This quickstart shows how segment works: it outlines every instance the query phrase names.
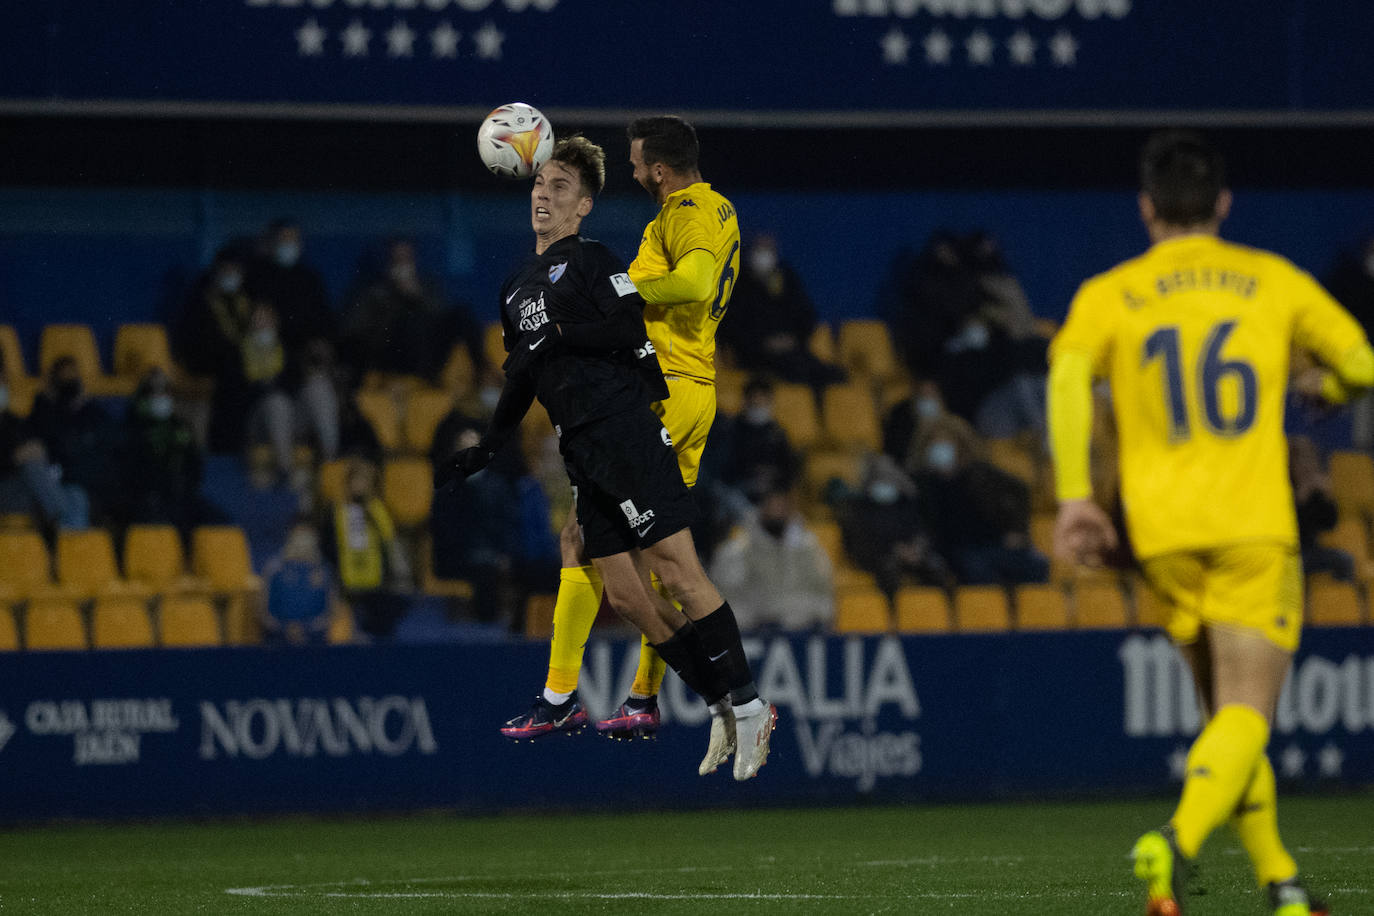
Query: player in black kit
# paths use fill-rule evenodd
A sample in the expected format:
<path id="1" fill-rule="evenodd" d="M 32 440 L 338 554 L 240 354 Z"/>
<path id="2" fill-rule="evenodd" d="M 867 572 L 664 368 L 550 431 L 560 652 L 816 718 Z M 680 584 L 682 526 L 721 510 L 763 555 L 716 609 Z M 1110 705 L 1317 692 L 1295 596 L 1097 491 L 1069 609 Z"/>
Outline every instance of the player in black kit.
<path id="1" fill-rule="evenodd" d="M 695 511 L 668 434 L 649 404 L 669 396 L 654 349 L 645 332 L 642 300 L 619 260 L 603 245 L 577 234 L 605 180 L 604 151 L 583 137 L 562 140 L 536 176 L 530 198 L 535 248 L 506 283 L 501 292 L 506 381 L 489 427 L 479 444 L 456 454 L 438 484 L 480 471 L 513 433 L 536 396 L 553 421 L 574 493 L 586 552 L 604 580 L 606 599 L 617 612 L 637 626 L 687 685 L 704 698 L 714 715 L 730 719 L 737 748 L 733 777 L 751 779 L 766 760 L 777 710 L 758 696 L 733 612 L 704 573 L 688 527 Z M 709 773 L 734 749 L 713 743 L 700 770 Z M 651 568 L 683 608 L 681 613 L 651 587 Z M 564 711 L 540 697 L 532 714 L 556 717 Z"/>

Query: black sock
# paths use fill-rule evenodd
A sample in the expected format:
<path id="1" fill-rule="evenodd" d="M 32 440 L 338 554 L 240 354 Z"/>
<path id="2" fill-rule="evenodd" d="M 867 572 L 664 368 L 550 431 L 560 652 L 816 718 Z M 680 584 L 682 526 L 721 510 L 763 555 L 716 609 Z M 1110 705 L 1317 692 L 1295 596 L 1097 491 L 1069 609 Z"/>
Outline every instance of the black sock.
<path id="1" fill-rule="evenodd" d="M 668 666 L 674 670 L 687 686 L 699 695 L 709 705 L 715 704 L 724 698 L 729 691 L 728 681 L 715 670 L 701 650 L 701 643 L 690 620 L 666 640 L 657 644 L 651 644 Z"/>
<path id="2" fill-rule="evenodd" d="M 757 698 L 758 694 L 749 664 L 742 645 L 742 639 L 735 616 L 727 601 L 717 610 L 693 623 L 708 660 L 716 659 L 715 665 L 724 664 L 729 692 L 733 704 L 738 706 Z"/>

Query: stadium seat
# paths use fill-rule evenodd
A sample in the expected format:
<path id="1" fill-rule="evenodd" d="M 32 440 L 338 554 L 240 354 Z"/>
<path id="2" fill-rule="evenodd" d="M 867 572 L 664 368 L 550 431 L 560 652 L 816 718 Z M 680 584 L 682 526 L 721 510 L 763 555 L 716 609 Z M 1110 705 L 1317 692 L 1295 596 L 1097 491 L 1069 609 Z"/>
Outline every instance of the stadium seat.
<path id="1" fill-rule="evenodd" d="M 1361 626 L 1365 621 L 1363 602 L 1356 588 L 1351 583 L 1314 581 L 1308 584 L 1305 623 L 1315 626 Z"/>
<path id="2" fill-rule="evenodd" d="M 352 643 L 354 637 L 354 617 L 351 609 L 345 602 L 337 601 L 332 609 L 326 636 L 327 642 L 331 645 L 340 645 Z"/>
<path id="3" fill-rule="evenodd" d="M 207 582 L 214 591 L 233 593 L 254 592 L 261 590 L 261 580 L 253 573 L 248 542 L 242 528 L 230 525 L 208 525 L 196 527 L 192 536 L 192 573 Z"/>
<path id="4" fill-rule="evenodd" d="M 385 390 L 360 390 L 355 397 L 355 402 L 361 415 L 366 419 L 376 435 L 379 443 L 383 449 L 390 452 L 399 450 L 402 445 L 402 435 L 401 414 L 391 393 Z"/>
<path id="5" fill-rule="evenodd" d="M 439 382 L 443 389 L 453 393 L 460 393 L 469 391 L 474 387 L 476 379 L 476 369 L 471 352 L 466 342 L 460 341 L 453 345 L 448 358 L 440 373 Z"/>
<path id="6" fill-rule="evenodd" d="M 1333 498 L 1337 504 L 1342 516 L 1349 515 L 1368 517 L 1374 513 L 1374 462 L 1368 454 L 1352 451 L 1334 451 L 1329 458 L 1329 472 Z"/>
<path id="7" fill-rule="evenodd" d="M 537 593 L 527 596 L 524 612 L 524 632 L 526 637 L 530 639 L 547 640 L 553 635 L 553 614 L 557 595 Z"/>
<path id="8" fill-rule="evenodd" d="M 36 531 L 28 530 L 0 530 L 0 581 L 12 588 L 16 596 L 22 599 L 31 595 L 36 590 L 52 584 L 50 556 L 46 544 Z"/>
<path id="9" fill-rule="evenodd" d="M 184 595 L 176 595 L 164 598 L 159 608 L 158 619 L 158 636 L 160 644 L 167 647 L 189 648 L 219 646 L 224 642 L 219 619 L 212 601 L 204 597 Z"/>
<path id="10" fill-rule="evenodd" d="M 1123 629 L 1129 623 L 1124 595 L 1120 587 L 1113 583 L 1081 583 L 1073 589 L 1073 621 L 1076 628 L 1083 629 Z"/>
<path id="11" fill-rule="evenodd" d="M 991 632 L 1004 631 L 1010 628 L 1010 616 L 1006 592 L 999 586 L 960 586 L 954 594 L 954 616 L 956 627 L 960 632 Z"/>
<path id="12" fill-rule="evenodd" d="M 838 361 L 855 376 L 870 377 L 885 381 L 898 375 L 899 369 L 890 331 L 883 321 L 876 319 L 847 319 L 840 324 L 837 339 Z"/>
<path id="13" fill-rule="evenodd" d="M 789 444 L 795 449 L 804 451 L 817 443 L 820 438 L 820 427 L 813 390 L 807 385 L 796 383 L 779 383 L 775 386 L 774 399 L 774 410 L 775 418 L 786 434 Z"/>
<path id="14" fill-rule="evenodd" d="M 14 327 L 9 325 L 0 325 L 0 356 L 3 360 L 4 379 L 10 391 L 10 410 L 21 416 L 27 416 L 31 407 L 33 397 L 40 385 L 40 381 L 27 373 L 26 366 L 20 341 Z"/>
<path id="15" fill-rule="evenodd" d="M 445 389 L 419 388 L 410 392 L 406 400 L 403 423 L 403 437 L 406 448 L 413 453 L 424 455 L 429 451 L 439 424 L 453 408 L 454 400 L 452 393 Z"/>
<path id="16" fill-rule="evenodd" d="M 744 370 L 721 368 L 716 369 L 716 384 L 717 414 L 734 417 L 743 408 L 743 394 L 749 375 Z"/>
<path id="17" fill-rule="evenodd" d="M 886 596 L 876 587 L 846 588 L 837 594 L 836 613 L 833 628 L 836 633 L 876 634 L 889 632 L 892 627 L 891 607 Z"/>
<path id="18" fill-rule="evenodd" d="M 128 581 L 140 583 L 155 591 L 168 588 L 186 577 L 184 548 L 180 534 L 174 526 L 155 524 L 136 524 L 130 526 L 125 533 L 123 554 L 125 577 Z"/>
<path id="19" fill-rule="evenodd" d="M 1165 602 L 1143 578 L 1134 577 L 1132 583 L 1132 595 L 1135 607 L 1135 624 L 1139 627 L 1164 627 L 1169 615 Z"/>
<path id="20" fill-rule="evenodd" d="M 1019 586 L 1015 589 L 1016 628 L 1020 630 L 1054 630 L 1067 629 L 1069 624 L 1067 604 L 1063 590 L 1060 586 L 1051 584 L 1028 584 Z"/>
<path id="21" fill-rule="evenodd" d="M 1359 516 L 1348 515 L 1339 519 L 1334 529 L 1319 534 L 1318 541 L 1323 546 L 1343 550 L 1352 557 L 1356 574 L 1360 579 L 1368 578 L 1371 566 L 1368 547 L 1368 534 L 1365 520 Z"/>
<path id="22" fill-rule="evenodd" d="M 825 439 L 832 444 L 844 448 L 862 448 L 876 451 L 881 448 L 881 427 L 876 405 L 871 389 L 864 383 L 835 384 L 826 388 L 822 396 L 822 424 Z"/>
<path id="23" fill-rule="evenodd" d="M 812 450 L 805 457 L 803 465 L 803 496 L 806 503 L 816 503 L 820 501 L 830 480 L 837 478 L 854 488 L 859 485 L 862 471 L 862 462 L 858 456 L 848 451 Z"/>
<path id="24" fill-rule="evenodd" d="M 818 322 L 808 341 L 808 348 L 811 354 L 824 362 L 833 364 L 837 362 L 837 348 L 833 331 L 829 323 L 825 322 Z"/>
<path id="25" fill-rule="evenodd" d="M 396 525 L 401 528 L 414 528 L 423 523 L 429 516 L 433 494 L 432 468 L 428 460 L 420 458 L 395 458 L 387 460 L 382 470 L 381 491 L 382 498 Z"/>
<path id="26" fill-rule="evenodd" d="M 89 647 L 85 624 L 80 611 L 78 601 L 73 597 L 43 596 L 30 599 L 24 617 L 24 647 L 30 650 L 82 650 Z"/>
<path id="27" fill-rule="evenodd" d="M 0 601 L 0 652 L 7 651 L 17 651 L 20 647 L 18 632 L 14 614 L 14 609 L 10 600 Z"/>
<path id="28" fill-rule="evenodd" d="M 174 370 L 166 329 L 163 325 L 154 323 L 121 324 L 116 333 L 114 348 L 113 371 L 116 376 L 130 380 L 134 386 L 150 368 L 161 368 L 170 376 Z"/>
<path id="29" fill-rule="evenodd" d="M 490 322 L 484 327 L 483 344 L 483 354 L 488 364 L 495 369 L 499 369 L 504 363 L 507 355 L 504 343 L 502 326 L 500 322 Z"/>
<path id="30" fill-rule="evenodd" d="M 473 588 L 470 582 L 460 579 L 443 579 L 435 575 L 433 567 L 433 551 L 432 538 L 427 534 L 421 538 L 419 550 L 421 591 L 426 595 L 453 599 L 470 600 L 473 596 Z"/>
<path id="31" fill-rule="evenodd" d="M 66 530 L 59 532 L 56 547 L 56 570 L 58 583 L 85 597 L 93 597 L 111 584 L 122 581 L 117 567 L 112 536 L 105 529 L 93 528 L 85 530 Z"/>
<path id="32" fill-rule="evenodd" d="M 947 633 L 952 629 L 948 595 L 942 588 L 928 586 L 904 586 L 899 588 L 895 596 L 896 625 L 899 632 L 908 633 Z"/>
<path id="33" fill-rule="evenodd" d="M 988 461 L 995 466 L 1020 480 L 1029 487 L 1034 488 L 1037 482 L 1038 470 L 1036 459 L 1031 450 L 1024 442 L 1014 438 L 1006 439 L 988 439 L 985 444 Z"/>
<path id="34" fill-rule="evenodd" d="M 318 470 L 316 487 L 321 503 L 325 505 L 331 505 L 342 501 L 346 493 L 349 459 L 340 458 L 321 463 Z"/>
<path id="35" fill-rule="evenodd" d="M 151 648 L 154 644 L 153 631 L 146 600 L 134 595 L 108 595 L 97 598 L 92 613 L 92 646 L 97 649 L 126 648 Z"/>
<path id="36" fill-rule="evenodd" d="M 89 325 L 56 323 L 44 326 L 40 335 L 40 374 L 46 378 L 53 364 L 61 357 L 69 356 L 74 359 L 79 374 L 88 393 L 95 395 L 118 394 L 127 395 L 133 390 L 125 384 L 114 380 L 104 374 L 94 333 Z"/>

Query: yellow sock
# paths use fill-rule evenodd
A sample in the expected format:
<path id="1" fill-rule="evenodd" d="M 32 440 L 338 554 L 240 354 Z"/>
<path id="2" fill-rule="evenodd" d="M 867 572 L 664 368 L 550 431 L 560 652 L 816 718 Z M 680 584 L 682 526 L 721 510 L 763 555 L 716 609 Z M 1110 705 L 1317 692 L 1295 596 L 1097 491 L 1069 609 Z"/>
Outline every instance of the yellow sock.
<path id="1" fill-rule="evenodd" d="M 585 646 L 600 607 L 603 585 L 599 573 L 590 566 L 562 568 L 553 617 L 553 634 L 551 639 L 549 664 L 546 686 L 550 691 L 562 694 L 571 693 L 577 687 Z"/>
<path id="2" fill-rule="evenodd" d="M 1275 776 L 1269 759 L 1262 753 L 1244 794 L 1231 819 L 1231 824 L 1251 860 L 1260 887 L 1292 878 L 1298 873 L 1297 864 L 1284 847 L 1279 836 L 1277 821 Z"/>
<path id="3" fill-rule="evenodd" d="M 647 637 L 642 637 L 639 661 L 631 691 L 633 695 L 643 697 L 657 696 L 666 672 L 666 664 L 651 646 Z M 651 574 L 651 580 L 656 590 L 677 609 L 681 611 L 681 605 L 669 594 L 656 574 Z"/>
<path id="4" fill-rule="evenodd" d="M 1269 737 L 1269 726 L 1264 716 L 1250 706 L 1230 704 L 1221 708 L 1195 741 L 1188 755 L 1186 777 L 1180 802 L 1171 820 L 1180 851 L 1190 859 L 1196 856 L 1207 836 L 1233 812 L 1245 791 Z"/>

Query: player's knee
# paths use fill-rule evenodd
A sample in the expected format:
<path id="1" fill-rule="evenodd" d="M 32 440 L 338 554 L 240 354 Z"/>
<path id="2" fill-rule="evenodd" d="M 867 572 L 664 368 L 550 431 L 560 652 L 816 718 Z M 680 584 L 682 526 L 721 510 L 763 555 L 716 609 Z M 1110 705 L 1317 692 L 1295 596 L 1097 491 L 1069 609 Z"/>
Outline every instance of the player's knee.
<path id="1" fill-rule="evenodd" d="M 562 566 L 567 567 L 584 565 L 583 556 L 583 541 L 578 526 L 565 526 L 560 533 L 559 543 Z"/>

